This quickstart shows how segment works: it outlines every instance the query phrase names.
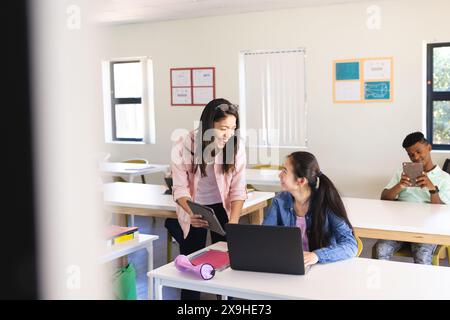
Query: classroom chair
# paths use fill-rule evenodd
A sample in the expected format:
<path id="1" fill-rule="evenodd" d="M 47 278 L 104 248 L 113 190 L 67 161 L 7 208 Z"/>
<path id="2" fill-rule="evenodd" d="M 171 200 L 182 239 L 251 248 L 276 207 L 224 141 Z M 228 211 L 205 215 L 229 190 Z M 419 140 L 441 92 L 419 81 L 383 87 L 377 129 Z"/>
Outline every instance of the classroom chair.
<path id="1" fill-rule="evenodd" d="M 358 247 L 358 249 L 356 257 L 359 257 L 361 255 L 363 248 L 363 244 L 360 238 L 356 235 L 353 236 L 355 237 Z"/>
<path id="2" fill-rule="evenodd" d="M 432 265 L 439 266 L 441 256 L 443 258 L 445 254 L 445 250 L 447 250 L 447 258 L 450 266 L 450 246 L 438 245 L 434 251 L 433 253 L 432 260 Z M 394 256 L 405 257 L 412 257 L 412 253 L 409 245 L 403 247 L 398 251 L 394 254 Z M 376 259 L 376 246 L 375 244 L 372 248 L 372 259 Z"/>
<path id="3" fill-rule="evenodd" d="M 144 164 L 148 164 L 148 160 L 140 158 L 135 158 L 137 159 L 129 159 L 121 161 L 123 163 L 133 163 Z M 113 177 L 113 180 L 116 182 L 125 182 L 127 181 L 120 177 Z M 146 181 L 144 175 L 141 175 L 141 180 L 145 185 Z"/>
<path id="4" fill-rule="evenodd" d="M 450 174 L 450 159 L 446 159 L 443 166 L 443 170 L 448 173 Z M 447 258 L 450 266 L 450 246 L 445 246 L 447 253 Z M 441 247 L 441 251 L 443 252 L 443 250 Z M 438 261 L 439 263 L 439 260 Z"/>
<path id="5" fill-rule="evenodd" d="M 450 174 L 450 159 L 446 159 L 443 166 L 443 171 L 444 171 Z"/>

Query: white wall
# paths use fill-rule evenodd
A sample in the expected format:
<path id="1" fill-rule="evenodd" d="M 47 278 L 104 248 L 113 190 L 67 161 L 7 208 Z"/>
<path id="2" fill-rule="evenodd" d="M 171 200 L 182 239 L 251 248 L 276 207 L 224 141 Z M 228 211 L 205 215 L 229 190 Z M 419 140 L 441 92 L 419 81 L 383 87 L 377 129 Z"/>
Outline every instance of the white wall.
<path id="1" fill-rule="evenodd" d="M 238 53 L 242 50 L 305 47 L 307 54 L 307 88 L 309 115 L 308 124 L 309 151 L 316 155 L 324 173 L 332 178 L 343 195 L 377 198 L 393 173 L 407 157 L 401 145 L 404 136 L 410 132 L 423 129 L 423 43 L 434 41 L 450 41 L 450 2 L 446 0 L 420 1 L 405 1 L 399 0 L 303 8 L 176 21 L 110 27 L 106 28 L 110 36 L 110 47 L 106 48 L 102 58 L 108 58 L 145 55 L 151 57 L 154 63 L 156 124 L 156 145 L 128 145 L 108 144 L 103 147 L 113 155 L 112 160 L 119 160 L 130 157 L 145 157 L 155 163 L 168 163 L 170 158 L 170 133 L 176 128 L 192 128 L 194 120 L 199 119 L 202 107 L 170 107 L 169 69 L 175 67 L 216 66 L 216 96 L 239 103 L 238 70 Z M 332 104 L 332 60 L 336 59 L 390 56 L 394 59 L 394 103 L 338 105 Z M 381 30 L 370 30 L 366 27 L 367 7 L 377 4 L 381 10 Z M 433 153 L 434 161 L 442 166 L 444 159 L 450 157 L 448 153 Z M 281 149 L 280 160 L 292 150 Z"/>
<path id="2" fill-rule="evenodd" d="M 108 270 L 105 264 L 98 264 L 98 257 L 105 251 L 103 232 L 108 216 L 103 216 L 101 185 L 97 175 L 95 153 L 100 147 L 98 136 L 102 133 L 95 123 L 101 123 L 101 118 L 95 108 L 96 87 L 94 70 L 97 63 L 95 48 L 101 44 L 95 27 L 89 22 L 87 13 L 91 11 L 91 0 L 80 0 L 73 4 L 70 0 L 61 1 L 45 0 L 33 3 L 30 12 L 32 41 L 31 50 L 32 54 L 33 94 L 33 139 L 36 179 L 36 199 L 37 203 L 39 295 L 39 299 L 106 299 L 110 297 Z"/>

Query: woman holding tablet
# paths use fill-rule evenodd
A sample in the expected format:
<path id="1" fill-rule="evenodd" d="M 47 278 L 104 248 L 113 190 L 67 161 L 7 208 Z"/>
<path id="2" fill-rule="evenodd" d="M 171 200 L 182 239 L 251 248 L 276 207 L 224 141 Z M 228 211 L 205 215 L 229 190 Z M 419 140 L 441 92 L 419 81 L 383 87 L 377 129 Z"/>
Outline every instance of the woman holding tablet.
<path id="1" fill-rule="evenodd" d="M 166 225 L 173 236 L 179 242 L 181 254 L 187 255 L 206 247 L 207 228 L 208 223 L 198 215 L 194 214 L 186 202 L 190 200 L 213 209 L 222 227 L 227 223 L 238 223 L 240 215 L 244 202 L 247 197 L 245 176 L 246 158 L 244 145 L 240 143 L 237 131 L 239 127 L 239 118 L 237 106 L 224 99 L 214 99 L 206 105 L 201 115 L 198 128 L 181 137 L 173 146 L 171 157 L 171 165 L 173 181 L 173 197 L 177 204 L 177 212 L 178 220 L 175 225 Z M 200 299 L 200 293 L 186 290 L 182 290 L 181 299 Z M 211 242 L 225 241 L 225 237 L 211 231 Z"/>

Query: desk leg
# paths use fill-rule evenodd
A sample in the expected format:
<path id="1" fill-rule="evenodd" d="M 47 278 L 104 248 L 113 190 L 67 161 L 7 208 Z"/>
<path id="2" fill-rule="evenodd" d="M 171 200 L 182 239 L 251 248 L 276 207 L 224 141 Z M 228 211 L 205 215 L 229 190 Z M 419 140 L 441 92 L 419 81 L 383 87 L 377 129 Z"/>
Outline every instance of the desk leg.
<path id="1" fill-rule="evenodd" d="M 148 271 L 154 270 L 153 269 L 153 242 L 151 242 L 150 246 L 147 247 L 148 259 Z M 153 300 L 154 295 L 153 284 L 152 278 L 148 277 L 148 298 L 149 300 Z"/>
<path id="2" fill-rule="evenodd" d="M 122 214 L 118 213 L 114 214 L 116 215 L 116 224 L 119 226 L 127 226 L 127 215 Z"/>
<path id="3" fill-rule="evenodd" d="M 116 221 L 115 221 L 118 226 L 127 226 L 127 215 L 122 214 L 118 213 L 115 213 Z M 124 256 L 119 258 L 120 263 L 119 261 L 121 267 L 123 267 L 127 265 L 128 263 L 128 256 Z"/>
<path id="4" fill-rule="evenodd" d="M 249 214 L 249 220 L 250 224 L 252 224 L 261 225 L 263 221 L 264 213 L 264 208 L 261 208 L 256 211 Z"/>
<path id="5" fill-rule="evenodd" d="M 163 286 L 160 279 L 157 279 L 152 277 L 153 282 L 154 280 L 155 290 L 155 294 L 154 299 L 157 300 L 163 300 L 162 291 Z"/>
<path id="6" fill-rule="evenodd" d="M 170 263 L 172 260 L 172 237 L 169 232 L 168 230 L 167 233 L 167 263 Z"/>

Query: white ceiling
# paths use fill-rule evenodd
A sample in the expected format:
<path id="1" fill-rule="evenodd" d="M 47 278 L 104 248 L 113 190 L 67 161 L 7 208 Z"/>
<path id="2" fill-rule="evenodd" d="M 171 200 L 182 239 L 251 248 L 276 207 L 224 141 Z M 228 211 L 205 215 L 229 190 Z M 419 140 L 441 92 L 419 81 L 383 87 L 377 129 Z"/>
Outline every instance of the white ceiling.
<path id="1" fill-rule="evenodd" d="M 292 8 L 296 7 L 319 6 L 334 4 L 362 2 L 370 2 L 367 0 L 95 0 L 96 8 L 96 18 L 99 22 L 109 24 L 119 24 L 170 20 L 194 18 L 260 11 Z"/>

